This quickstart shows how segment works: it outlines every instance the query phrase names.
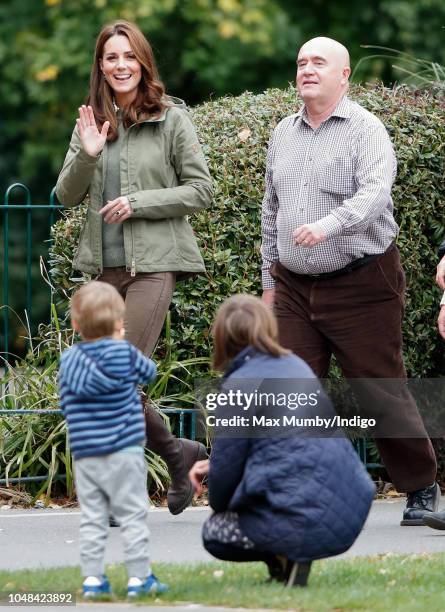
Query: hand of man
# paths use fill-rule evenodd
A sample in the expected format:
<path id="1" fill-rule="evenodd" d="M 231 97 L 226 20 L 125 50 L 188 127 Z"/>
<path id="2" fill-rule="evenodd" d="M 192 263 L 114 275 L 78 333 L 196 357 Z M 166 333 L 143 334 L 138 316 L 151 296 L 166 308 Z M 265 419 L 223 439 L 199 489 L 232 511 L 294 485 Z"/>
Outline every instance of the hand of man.
<path id="1" fill-rule="evenodd" d="M 210 462 L 207 458 L 206 460 L 197 461 L 192 467 L 188 475 L 190 480 L 192 484 L 195 489 L 197 495 L 200 495 L 202 492 L 202 481 L 209 471 L 210 466 Z"/>
<path id="2" fill-rule="evenodd" d="M 437 267 L 436 280 L 436 282 L 442 290 L 445 290 L 445 256 L 444 256 L 439 263 Z"/>
<path id="3" fill-rule="evenodd" d="M 99 213 L 103 215 L 105 222 L 109 224 L 120 223 L 129 218 L 133 212 L 129 200 L 125 195 L 108 202 L 104 207 L 99 210 Z"/>
<path id="4" fill-rule="evenodd" d="M 438 330 L 443 339 L 445 339 L 445 305 L 442 305 L 441 308 L 438 319 Z"/>
<path id="5" fill-rule="evenodd" d="M 305 247 L 312 247 L 322 242 L 326 241 L 327 237 L 323 230 L 315 223 L 310 224 L 306 224 L 297 228 L 293 232 L 293 236 L 295 244 Z"/>
<path id="6" fill-rule="evenodd" d="M 273 309 L 274 305 L 275 291 L 274 287 L 270 289 L 265 289 L 263 292 L 262 297 L 262 301 L 271 309 Z"/>

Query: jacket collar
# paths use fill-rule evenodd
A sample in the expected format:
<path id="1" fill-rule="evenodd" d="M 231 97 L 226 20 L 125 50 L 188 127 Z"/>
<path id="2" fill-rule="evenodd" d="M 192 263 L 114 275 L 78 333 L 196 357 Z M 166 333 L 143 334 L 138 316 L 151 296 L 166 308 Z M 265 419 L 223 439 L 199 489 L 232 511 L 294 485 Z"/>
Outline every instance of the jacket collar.
<path id="1" fill-rule="evenodd" d="M 159 123 L 165 121 L 166 116 L 169 108 L 174 107 L 183 109 L 187 111 L 187 107 L 185 103 L 182 99 L 172 96 L 165 96 L 164 101 L 167 105 L 164 109 L 160 116 L 151 118 L 132 124 L 130 128 L 137 125 L 148 123 Z"/>
<path id="2" fill-rule="evenodd" d="M 226 378 L 257 354 L 259 352 L 253 347 L 247 346 L 239 353 L 236 356 L 229 364 L 224 374 L 223 378 Z"/>

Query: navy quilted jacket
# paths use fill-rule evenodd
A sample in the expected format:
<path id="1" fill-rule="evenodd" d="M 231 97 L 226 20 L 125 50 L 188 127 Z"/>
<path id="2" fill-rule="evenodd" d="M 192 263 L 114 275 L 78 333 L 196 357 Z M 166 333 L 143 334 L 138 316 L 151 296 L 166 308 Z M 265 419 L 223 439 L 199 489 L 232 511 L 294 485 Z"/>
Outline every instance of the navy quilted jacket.
<path id="1" fill-rule="evenodd" d="M 312 438 L 308 437 L 268 438 L 255 439 L 218 437 L 214 439 L 211 457 L 209 480 L 210 505 L 217 513 L 229 510 L 238 512 L 241 529 L 261 550 L 283 555 L 295 561 L 307 561 L 340 554 L 351 546 L 360 532 L 367 517 L 374 494 L 375 488 L 348 439 L 341 437 Z M 293 354 L 276 358 L 256 351 L 248 347 L 239 354 L 226 374 L 226 379 L 289 378 L 316 378 L 309 366 Z"/>

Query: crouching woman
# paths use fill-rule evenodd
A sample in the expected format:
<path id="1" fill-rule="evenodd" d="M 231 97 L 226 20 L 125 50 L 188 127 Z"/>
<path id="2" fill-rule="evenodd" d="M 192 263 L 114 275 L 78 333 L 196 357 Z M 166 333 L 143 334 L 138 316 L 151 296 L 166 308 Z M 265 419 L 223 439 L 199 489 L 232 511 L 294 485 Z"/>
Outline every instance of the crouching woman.
<path id="1" fill-rule="evenodd" d="M 285 437 L 270 436 L 258 438 L 215 436 L 210 460 L 197 462 L 188 475 L 199 492 L 203 477 L 208 474 L 209 502 L 214 513 L 203 525 L 203 545 L 217 559 L 242 562 L 265 561 L 271 578 L 291 585 L 306 585 L 312 561 L 342 553 L 352 545 L 362 528 L 369 511 L 375 488 L 348 439 L 339 434 L 328 437 L 295 436 Z M 305 362 L 278 344 L 277 325 L 273 314 L 260 299 L 246 294 L 229 298 L 219 309 L 214 324 L 214 368 L 225 372 L 224 379 L 227 384 L 245 379 L 315 379 L 315 375 Z"/>

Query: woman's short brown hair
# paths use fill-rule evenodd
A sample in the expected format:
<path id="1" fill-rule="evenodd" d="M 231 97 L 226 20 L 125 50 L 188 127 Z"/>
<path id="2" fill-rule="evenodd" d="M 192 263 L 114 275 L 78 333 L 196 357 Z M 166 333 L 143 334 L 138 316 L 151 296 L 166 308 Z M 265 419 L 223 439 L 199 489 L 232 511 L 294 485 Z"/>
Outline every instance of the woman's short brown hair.
<path id="1" fill-rule="evenodd" d="M 218 311 L 212 328 L 214 341 L 213 366 L 215 370 L 224 370 L 236 355 L 247 346 L 251 346 L 261 352 L 277 357 L 291 353 L 278 343 L 278 329 L 275 317 L 272 312 L 263 301 L 253 295 L 241 294 L 230 297 L 224 302 Z"/>
<path id="2" fill-rule="evenodd" d="M 151 46 L 141 30 L 133 23 L 123 20 L 119 20 L 103 27 L 97 38 L 94 59 L 91 71 L 89 94 L 87 104 L 92 106 L 95 118 L 99 129 L 108 120 L 110 124 L 107 140 L 112 141 L 116 140 L 118 136 L 117 120 L 112 89 L 103 77 L 100 62 L 103 56 L 105 43 L 112 37 L 118 35 L 127 37 L 131 48 L 136 58 L 141 65 L 141 80 L 139 84 L 137 96 L 128 108 L 122 109 L 123 115 L 122 119 L 125 128 L 136 122 L 160 115 L 167 105 L 165 101 L 165 89 L 163 84 L 160 80 Z"/>
<path id="3" fill-rule="evenodd" d="M 71 318 L 76 322 L 78 330 L 84 339 L 93 339 L 113 335 L 115 328 L 115 323 L 124 318 L 125 308 L 124 301 L 116 289 L 111 285 L 107 283 L 98 281 L 91 281 L 83 286 L 75 292 L 71 300 Z"/>

